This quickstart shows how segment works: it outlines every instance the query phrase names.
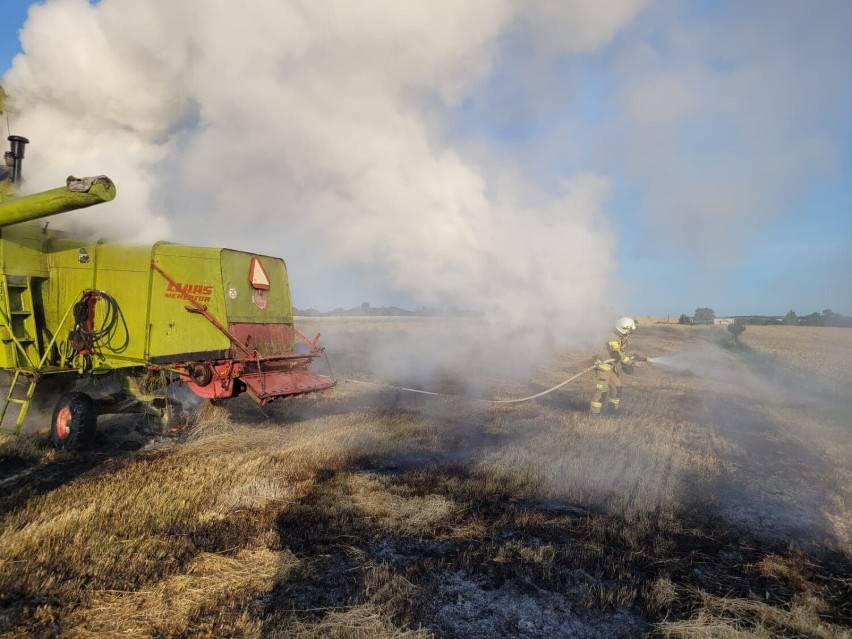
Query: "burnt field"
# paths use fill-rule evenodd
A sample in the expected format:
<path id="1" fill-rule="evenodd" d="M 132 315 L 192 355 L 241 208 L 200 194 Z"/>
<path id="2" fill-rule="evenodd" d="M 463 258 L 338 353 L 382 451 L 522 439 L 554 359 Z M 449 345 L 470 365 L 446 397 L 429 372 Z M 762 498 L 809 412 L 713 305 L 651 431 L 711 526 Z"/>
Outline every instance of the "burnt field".
<path id="1" fill-rule="evenodd" d="M 379 385 L 344 381 L 329 395 L 257 406 L 242 398 L 215 408 L 194 428 L 175 439 L 145 437 L 135 416 L 103 417 L 94 449 L 80 454 L 52 451 L 46 429 L 0 443 L 0 637 L 295 637 L 849 637 L 852 624 L 852 374 L 852 330 L 750 326 L 735 349 L 721 328 L 643 326 L 630 343 L 635 352 L 665 358 L 626 378 L 622 414 L 594 418 L 586 412 L 593 379 L 589 374 L 535 401 L 504 405 L 411 394 Z M 589 365 L 589 352 L 559 352 L 533 365 L 519 363 L 513 351 L 482 353 L 441 344 L 454 323 L 443 320 L 304 320 L 302 332 L 322 331 L 336 377 L 488 398 L 518 398 L 548 389 Z"/>

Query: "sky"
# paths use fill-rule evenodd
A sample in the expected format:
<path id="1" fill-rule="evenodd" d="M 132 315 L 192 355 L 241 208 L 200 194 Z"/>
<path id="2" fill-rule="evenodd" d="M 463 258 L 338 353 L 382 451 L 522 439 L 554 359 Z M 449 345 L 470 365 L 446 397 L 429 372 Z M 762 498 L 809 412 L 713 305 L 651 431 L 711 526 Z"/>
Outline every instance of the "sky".
<path id="1" fill-rule="evenodd" d="M 259 0 L 244 5 L 212 0 L 199 15 L 189 1 L 0 0 L 0 81 L 10 95 L 10 127 L 32 140 L 24 172 L 32 189 L 52 188 L 69 173 L 108 174 L 118 183 L 117 214 L 85 213 L 71 224 L 135 241 L 163 239 L 265 252 L 286 258 L 296 306 L 326 309 L 357 304 L 472 307 L 519 327 L 561 323 L 572 332 L 612 315 L 677 315 L 708 306 L 721 315 L 839 312 L 852 315 L 852 115 L 852 4 L 845 0 L 791 1 L 545 0 L 535 3 L 496 0 L 492 3 L 367 1 L 362 4 Z"/>

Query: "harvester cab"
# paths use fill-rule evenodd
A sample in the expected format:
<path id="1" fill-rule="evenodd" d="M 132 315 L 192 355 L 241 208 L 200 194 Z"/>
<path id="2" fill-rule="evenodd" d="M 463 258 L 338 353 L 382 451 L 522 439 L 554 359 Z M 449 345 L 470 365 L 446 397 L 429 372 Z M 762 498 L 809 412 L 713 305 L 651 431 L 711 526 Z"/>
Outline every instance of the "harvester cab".
<path id="1" fill-rule="evenodd" d="M 312 361 L 324 354 L 316 339 L 308 340 L 294 326 L 286 266 L 280 258 L 221 248 L 194 247 L 162 242 L 146 247 L 70 238 L 34 220 L 114 200 L 116 187 L 106 175 L 80 179 L 69 177 L 64 187 L 29 195 L 19 194 L 27 138 L 11 136 L 0 185 L 0 366 L 10 374 L 9 389 L 0 400 L 0 431 L 19 434 L 39 383 L 50 377 L 71 390 L 60 397 L 53 412 L 51 427 L 53 441 L 61 448 L 80 448 L 91 440 L 99 414 L 129 412 L 144 414 L 143 422 L 159 431 L 174 431 L 187 423 L 186 402 L 175 398 L 189 390 L 196 399 L 216 401 L 247 393 L 261 404 L 280 398 L 328 390 L 334 383 L 309 371 Z M 308 346 L 296 353 L 297 339 Z"/>

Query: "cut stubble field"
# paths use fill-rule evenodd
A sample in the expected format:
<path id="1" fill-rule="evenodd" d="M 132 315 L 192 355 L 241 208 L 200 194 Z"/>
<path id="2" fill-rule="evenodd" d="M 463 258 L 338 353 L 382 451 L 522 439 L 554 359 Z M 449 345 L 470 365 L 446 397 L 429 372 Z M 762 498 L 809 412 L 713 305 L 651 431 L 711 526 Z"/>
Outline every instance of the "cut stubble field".
<path id="1" fill-rule="evenodd" d="M 593 379 L 589 374 L 535 401 L 503 405 L 406 393 L 382 383 L 481 397 L 514 398 L 547 389 L 590 365 L 590 352 L 560 352 L 534 364 L 520 361 L 517 345 L 488 348 L 446 336 L 476 329 L 468 320 L 302 320 L 302 332 L 322 331 L 335 376 L 369 383 L 342 382 L 329 395 L 257 406 L 242 398 L 215 408 L 178 440 L 145 437 L 135 416 L 103 417 L 94 449 L 83 453 L 54 452 L 44 431 L 0 442 L 0 637 L 628 637 L 849 637 L 852 620 L 852 503 L 849 358 L 852 330 L 749 326 L 738 349 L 718 327 L 643 326 L 632 340 L 633 351 L 648 355 L 674 355 L 671 365 L 648 365 L 626 379 L 622 414 L 595 418 L 586 412 Z"/>

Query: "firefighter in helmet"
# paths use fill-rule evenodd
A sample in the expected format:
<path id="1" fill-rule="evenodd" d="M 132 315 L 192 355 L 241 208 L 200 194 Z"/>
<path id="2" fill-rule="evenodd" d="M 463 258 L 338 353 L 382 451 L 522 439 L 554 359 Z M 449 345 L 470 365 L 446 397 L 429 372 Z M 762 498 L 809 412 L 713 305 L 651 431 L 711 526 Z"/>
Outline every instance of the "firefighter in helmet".
<path id="1" fill-rule="evenodd" d="M 606 347 L 608 354 L 605 362 L 597 361 L 595 369 L 596 373 L 596 383 L 594 396 L 590 403 L 591 414 L 600 414 L 605 404 L 617 413 L 620 407 L 620 392 L 621 382 L 620 377 L 622 373 L 632 373 L 635 363 L 647 361 L 645 357 L 629 355 L 625 353 L 629 334 L 637 328 L 635 323 L 630 317 L 623 317 L 616 322 L 613 330 L 614 338 L 607 342 Z"/>

